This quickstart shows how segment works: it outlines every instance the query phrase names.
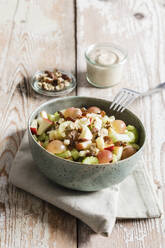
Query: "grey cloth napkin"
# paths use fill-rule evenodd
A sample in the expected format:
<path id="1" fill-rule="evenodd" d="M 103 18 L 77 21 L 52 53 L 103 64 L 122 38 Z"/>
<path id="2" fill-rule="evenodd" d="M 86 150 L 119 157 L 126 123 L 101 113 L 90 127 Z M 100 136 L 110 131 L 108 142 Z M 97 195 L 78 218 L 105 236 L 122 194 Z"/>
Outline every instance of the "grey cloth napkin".
<path id="1" fill-rule="evenodd" d="M 162 213 L 159 201 L 153 184 L 146 170 L 142 163 L 136 167 L 132 175 L 128 176 L 121 184 L 96 192 L 83 192 L 66 189 L 55 184 L 48 180 L 38 169 L 34 163 L 30 151 L 28 141 L 27 131 L 21 143 L 20 148 L 13 163 L 10 173 L 9 179 L 11 183 L 20 188 L 48 202 L 80 219 L 89 226 L 96 232 L 105 235 L 109 235 L 112 231 L 116 218 L 147 218 L 160 217 Z"/>

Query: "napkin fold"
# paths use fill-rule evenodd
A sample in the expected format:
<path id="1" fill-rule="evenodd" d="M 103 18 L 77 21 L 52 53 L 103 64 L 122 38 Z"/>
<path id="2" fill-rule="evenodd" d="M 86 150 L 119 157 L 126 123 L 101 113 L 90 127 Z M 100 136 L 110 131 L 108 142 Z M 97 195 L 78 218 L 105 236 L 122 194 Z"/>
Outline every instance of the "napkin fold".
<path id="1" fill-rule="evenodd" d="M 16 156 L 10 171 L 9 179 L 11 183 L 20 188 L 48 202 L 78 218 L 88 225 L 96 232 L 105 235 L 109 235 L 112 231 L 116 218 L 128 219 L 137 218 L 151 218 L 160 217 L 162 213 L 161 206 L 155 190 L 154 185 L 145 168 L 144 164 L 141 162 L 136 167 L 133 173 L 118 185 L 113 186 L 96 192 L 83 192 L 71 190 L 61 187 L 47 179 L 38 169 L 33 161 L 28 142 L 28 136 L 26 132 L 21 144 L 20 148 Z"/>

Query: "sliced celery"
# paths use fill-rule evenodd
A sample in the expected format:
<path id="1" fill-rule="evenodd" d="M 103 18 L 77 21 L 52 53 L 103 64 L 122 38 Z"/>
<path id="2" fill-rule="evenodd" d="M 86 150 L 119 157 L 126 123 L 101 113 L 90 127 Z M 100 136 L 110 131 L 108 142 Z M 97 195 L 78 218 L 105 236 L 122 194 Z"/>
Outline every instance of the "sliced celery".
<path id="1" fill-rule="evenodd" d="M 72 156 L 70 151 L 68 150 L 59 154 L 54 154 L 57 156 L 62 157 L 60 158 L 65 158 L 66 159 L 71 157 Z"/>
<path id="2" fill-rule="evenodd" d="M 45 137 L 45 141 L 49 141 L 49 136 L 47 134 Z"/>
<path id="3" fill-rule="evenodd" d="M 74 149 L 71 151 L 71 154 L 74 160 L 77 160 L 79 158 L 79 154 L 78 150 Z"/>
<path id="4" fill-rule="evenodd" d="M 46 148 L 49 143 L 49 140 L 47 140 L 43 143 L 43 147 Z"/>
<path id="5" fill-rule="evenodd" d="M 135 126 L 131 125 L 128 125 L 127 128 L 128 131 L 133 133 L 134 135 L 134 141 L 132 142 L 137 143 L 138 142 L 138 138 L 139 138 L 138 132 Z"/>
<path id="6" fill-rule="evenodd" d="M 45 141 L 46 135 L 44 132 L 43 134 L 39 135 L 38 140 L 41 141 Z"/>
<path id="7" fill-rule="evenodd" d="M 82 163 L 85 164 L 99 164 L 99 162 L 97 158 L 93 156 L 89 156 L 91 157 L 87 157 L 83 159 Z"/>
<path id="8" fill-rule="evenodd" d="M 54 121 L 58 121 L 60 118 L 60 114 L 57 112 L 55 112 L 54 115 Z"/>
<path id="9" fill-rule="evenodd" d="M 118 162 L 120 159 L 121 159 L 123 151 L 123 147 L 121 146 L 114 146 L 113 155 L 115 155 Z"/>
<path id="10" fill-rule="evenodd" d="M 51 121 L 55 121 L 55 116 L 51 114 L 48 114 L 48 119 Z"/>
<path id="11" fill-rule="evenodd" d="M 131 143 L 130 145 L 137 150 L 141 149 L 140 148 L 140 146 L 134 143 L 133 144 Z"/>
<path id="12" fill-rule="evenodd" d="M 117 156 L 114 154 L 113 153 L 113 158 L 112 163 L 114 163 L 118 161 Z"/>
<path id="13" fill-rule="evenodd" d="M 128 131 L 124 134 L 120 134 L 115 131 L 114 129 L 110 128 L 109 127 L 108 134 L 111 139 L 112 137 L 112 139 L 114 143 L 118 141 L 127 142 L 129 142 L 134 143 L 135 137 L 133 132 Z"/>

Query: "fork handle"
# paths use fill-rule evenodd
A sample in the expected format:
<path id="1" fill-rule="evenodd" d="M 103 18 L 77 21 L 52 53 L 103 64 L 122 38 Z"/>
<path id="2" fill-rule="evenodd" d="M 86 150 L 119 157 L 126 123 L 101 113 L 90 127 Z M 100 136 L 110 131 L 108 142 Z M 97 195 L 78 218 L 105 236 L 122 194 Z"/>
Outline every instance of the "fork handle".
<path id="1" fill-rule="evenodd" d="M 165 89 L 165 82 L 163 83 L 162 83 L 158 85 L 154 88 L 152 88 L 147 91 L 143 93 L 140 93 L 139 97 L 140 96 L 141 97 L 148 96 L 155 93 L 159 92 L 161 89 Z"/>

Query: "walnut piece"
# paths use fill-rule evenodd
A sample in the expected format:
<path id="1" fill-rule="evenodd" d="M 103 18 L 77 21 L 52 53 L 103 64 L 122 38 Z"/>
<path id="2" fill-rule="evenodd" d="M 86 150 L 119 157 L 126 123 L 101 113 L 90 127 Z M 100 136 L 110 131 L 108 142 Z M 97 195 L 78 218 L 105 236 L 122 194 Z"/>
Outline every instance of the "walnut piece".
<path id="1" fill-rule="evenodd" d="M 47 91 L 59 91 L 63 90 L 68 87 L 70 86 L 71 82 L 71 78 L 70 78 L 65 74 L 62 73 L 56 69 L 52 70 L 54 71 L 49 71 L 47 70 L 42 73 L 41 73 L 37 76 L 36 77 L 36 81 L 38 82 L 38 86 L 43 89 Z"/>

